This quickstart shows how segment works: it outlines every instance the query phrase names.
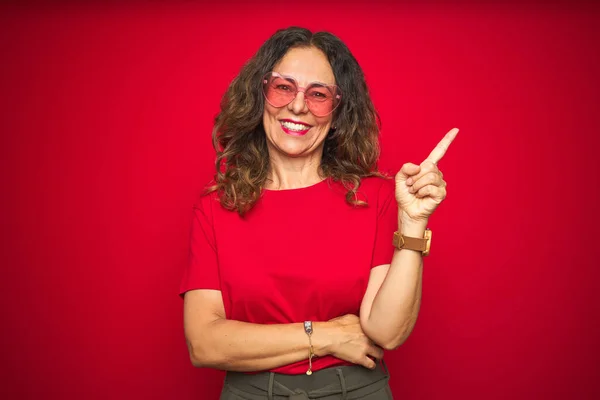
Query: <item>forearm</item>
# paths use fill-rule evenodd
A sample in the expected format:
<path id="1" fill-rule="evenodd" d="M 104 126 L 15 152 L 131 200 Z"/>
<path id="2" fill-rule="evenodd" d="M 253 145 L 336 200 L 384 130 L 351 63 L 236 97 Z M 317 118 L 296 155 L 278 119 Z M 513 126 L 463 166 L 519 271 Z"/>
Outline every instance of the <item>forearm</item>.
<path id="1" fill-rule="evenodd" d="M 405 249 L 395 250 L 388 272 L 374 299 L 368 316 L 361 321 L 366 334 L 375 342 L 386 349 L 394 349 L 401 345 L 408 337 L 412 331 L 417 319 L 421 301 L 422 285 L 422 276 L 423 262 L 421 252 Z M 399 226 L 403 234 L 410 237 L 423 237 L 427 222 L 420 223 L 404 220 L 400 216 Z"/>
<path id="2" fill-rule="evenodd" d="M 309 340 L 304 330 L 303 323 L 263 325 L 224 319 L 219 319 L 212 322 L 203 329 L 200 336 L 192 340 L 187 339 L 192 362 L 196 367 L 207 367 L 231 371 L 262 371 L 290 364 L 299 361 L 308 359 Z M 312 340 L 315 353 L 319 356 L 328 355 L 328 336 L 326 332 L 328 323 L 324 322 L 314 322 Z"/>

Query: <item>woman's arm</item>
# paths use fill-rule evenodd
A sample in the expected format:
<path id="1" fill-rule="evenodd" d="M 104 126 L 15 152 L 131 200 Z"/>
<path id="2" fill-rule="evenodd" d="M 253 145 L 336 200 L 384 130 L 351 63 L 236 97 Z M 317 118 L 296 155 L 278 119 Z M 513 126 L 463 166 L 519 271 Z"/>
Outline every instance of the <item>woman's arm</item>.
<path id="1" fill-rule="evenodd" d="M 191 290 L 186 293 L 184 300 L 184 330 L 192 364 L 197 367 L 207 367 L 231 371 L 258 371 L 271 369 L 308 359 L 309 342 L 302 323 L 262 325 L 226 319 L 221 292 L 216 290 Z M 327 322 L 313 322 L 312 341 L 316 356 L 331 354 L 348 361 L 373 369 L 376 365 L 368 356 L 379 358 L 383 356 L 382 350 L 375 345 L 362 331 L 358 317 L 354 316 L 346 316 Z"/>
<path id="2" fill-rule="evenodd" d="M 408 338 L 414 327 L 418 316 L 421 300 L 423 262 L 421 252 L 406 249 L 400 250 L 395 249 L 391 265 L 383 265 L 372 269 L 367 289 L 361 305 L 360 318 L 362 327 L 367 336 L 384 349 L 390 350 L 398 347 Z M 411 237 L 423 237 L 426 225 L 400 221 L 401 230 L 404 235 Z"/>
<path id="3" fill-rule="evenodd" d="M 422 271 L 423 265 L 421 252 L 406 249 L 400 250 L 395 249 L 390 266 L 373 267 L 366 293 L 361 304 L 360 319 L 364 332 L 376 343 L 386 349 L 394 349 L 401 345 L 411 333 L 416 321 L 420 307 L 422 287 Z M 458 129 L 454 128 L 448 132 L 423 162 L 419 165 L 408 163 L 404 165 L 395 177 L 395 196 L 398 206 L 398 230 L 408 237 L 422 238 L 430 216 L 446 196 L 446 183 L 437 165 L 458 133 Z"/>

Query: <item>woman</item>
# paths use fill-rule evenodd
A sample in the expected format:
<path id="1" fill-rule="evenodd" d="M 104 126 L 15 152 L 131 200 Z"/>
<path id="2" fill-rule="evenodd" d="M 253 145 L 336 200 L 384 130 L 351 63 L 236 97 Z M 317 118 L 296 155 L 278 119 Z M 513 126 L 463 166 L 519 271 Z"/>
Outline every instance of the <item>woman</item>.
<path id="1" fill-rule="evenodd" d="M 399 347 L 413 330 L 420 304 L 423 252 L 430 242 L 425 237 L 428 218 L 445 196 L 445 183 L 437 165 L 458 130 L 452 130 L 421 165 L 405 164 L 392 181 L 377 173 L 378 145 L 378 117 L 369 96 L 362 70 L 346 46 L 330 33 L 291 28 L 279 31 L 267 40 L 234 80 L 223 99 L 213 134 L 217 155 L 215 183 L 195 206 L 190 262 L 179 289 L 184 299 L 184 327 L 192 365 L 228 370 L 221 399 L 312 399 L 391 399 L 387 372 L 381 363 L 384 351 Z"/>

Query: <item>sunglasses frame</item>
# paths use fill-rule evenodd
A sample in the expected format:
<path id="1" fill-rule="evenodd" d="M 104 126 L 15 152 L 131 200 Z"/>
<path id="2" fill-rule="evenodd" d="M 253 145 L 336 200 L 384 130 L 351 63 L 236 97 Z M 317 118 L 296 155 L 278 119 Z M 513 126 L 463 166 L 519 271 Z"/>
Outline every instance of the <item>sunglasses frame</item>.
<path id="1" fill-rule="evenodd" d="M 278 73 L 274 71 L 272 71 L 265 74 L 262 78 L 262 92 L 265 99 L 270 105 L 277 108 L 281 108 L 287 106 L 295 100 L 299 92 L 303 92 L 305 95 L 307 89 L 316 84 L 322 87 L 331 88 L 335 94 L 335 100 L 337 101 L 330 112 L 320 115 L 315 113 L 311 108 L 311 101 L 304 95 L 304 102 L 305 104 L 312 114 L 318 117 L 323 117 L 329 115 L 335 111 L 341 102 L 342 94 L 341 89 L 336 85 L 326 84 L 317 81 L 309 83 L 307 86 L 303 87 L 299 86 L 295 78 L 291 76 Z M 269 99 L 265 90 L 269 82 L 271 77 L 277 77 L 293 81 L 296 88 L 295 94 L 288 103 L 278 106 L 273 104 Z"/>

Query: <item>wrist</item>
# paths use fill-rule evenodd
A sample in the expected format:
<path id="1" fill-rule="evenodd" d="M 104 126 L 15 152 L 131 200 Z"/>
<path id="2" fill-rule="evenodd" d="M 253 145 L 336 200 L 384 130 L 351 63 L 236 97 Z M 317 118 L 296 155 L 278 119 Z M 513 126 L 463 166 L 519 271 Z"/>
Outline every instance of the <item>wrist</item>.
<path id="1" fill-rule="evenodd" d="M 415 220 L 411 218 L 403 211 L 399 212 L 398 225 L 398 231 L 407 236 L 412 237 L 416 237 L 421 238 L 424 234 L 428 224 L 428 219 L 419 220 Z"/>

